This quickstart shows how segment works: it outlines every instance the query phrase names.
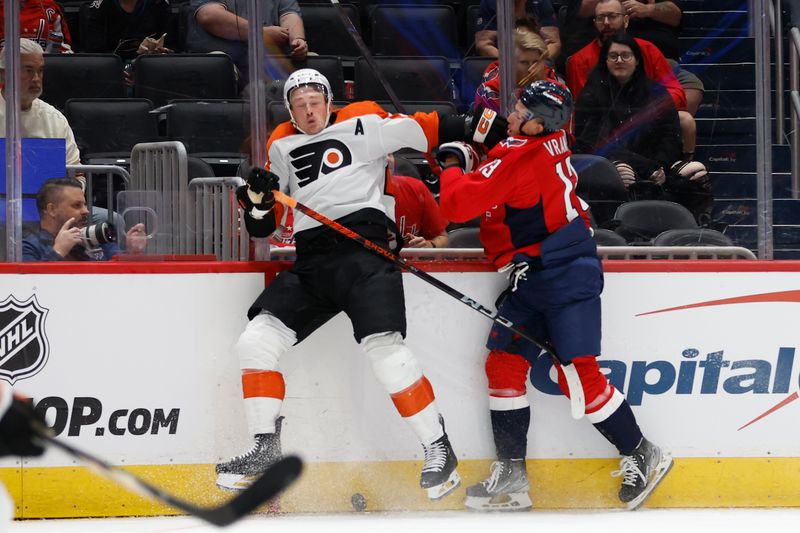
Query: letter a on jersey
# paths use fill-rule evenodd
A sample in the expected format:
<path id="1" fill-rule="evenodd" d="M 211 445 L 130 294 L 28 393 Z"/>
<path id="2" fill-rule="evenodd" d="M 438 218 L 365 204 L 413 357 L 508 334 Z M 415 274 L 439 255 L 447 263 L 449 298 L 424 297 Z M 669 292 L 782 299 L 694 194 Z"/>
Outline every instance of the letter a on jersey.
<path id="1" fill-rule="evenodd" d="M 306 186 L 316 180 L 321 176 L 349 165 L 352 163 L 352 154 L 345 144 L 337 140 L 332 139 L 303 145 L 290 152 L 291 162 L 300 187 Z"/>
<path id="2" fill-rule="evenodd" d="M 362 122 L 360 119 L 357 119 L 356 127 L 355 130 L 354 135 L 363 135 L 365 134 Z"/>

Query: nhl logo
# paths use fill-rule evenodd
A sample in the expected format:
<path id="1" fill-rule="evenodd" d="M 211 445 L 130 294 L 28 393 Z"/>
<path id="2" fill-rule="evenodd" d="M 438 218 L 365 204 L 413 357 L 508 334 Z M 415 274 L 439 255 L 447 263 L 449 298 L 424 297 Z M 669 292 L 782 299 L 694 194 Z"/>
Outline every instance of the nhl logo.
<path id="1" fill-rule="evenodd" d="M 6 380 L 12 385 L 18 380 L 30 377 L 39 372 L 47 362 L 49 354 L 49 345 L 44 329 L 45 319 L 48 313 L 48 309 L 41 307 L 33 294 L 28 300 L 21 302 L 10 296 L 0 304 L 0 379 Z"/>

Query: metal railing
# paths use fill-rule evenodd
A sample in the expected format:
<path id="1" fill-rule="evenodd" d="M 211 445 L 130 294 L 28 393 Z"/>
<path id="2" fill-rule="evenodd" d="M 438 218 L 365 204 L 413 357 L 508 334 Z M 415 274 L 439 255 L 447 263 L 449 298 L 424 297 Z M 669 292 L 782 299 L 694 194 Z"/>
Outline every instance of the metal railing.
<path id="1" fill-rule="evenodd" d="M 235 195 L 236 188 L 244 184 L 242 177 L 197 177 L 189 183 L 190 196 L 194 205 L 193 248 L 197 254 L 214 254 L 219 261 L 248 260 L 249 236 L 241 220 L 241 211 L 238 207 Z"/>
<path id="2" fill-rule="evenodd" d="M 605 260 L 629 260 L 652 259 L 689 260 L 714 259 L 734 259 L 753 260 L 758 259 L 751 250 L 741 247 L 731 246 L 598 246 L 598 255 Z M 401 250 L 401 257 L 408 259 L 421 260 L 425 259 L 446 260 L 486 260 L 483 248 L 410 248 Z M 295 256 L 295 247 L 290 247 L 272 248 L 271 258 L 277 260 L 292 260 Z"/>
<path id="3" fill-rule="evenodd" d="M 157 233 L 153 235 L 152 253 L 161 254 L 181 254 L 194 253 L 193 242 L 189 225 L 193 211 L 189 199 L 188 161 L 185 147 L 181 142 L 169 141 L 166 142 L 142 143 L 135 145 L 131 153 L 131 177 L 130 192 L 142 191 L 153 193 L 154 199 L 147 207 L 155 213 L 157 218 Z"/>

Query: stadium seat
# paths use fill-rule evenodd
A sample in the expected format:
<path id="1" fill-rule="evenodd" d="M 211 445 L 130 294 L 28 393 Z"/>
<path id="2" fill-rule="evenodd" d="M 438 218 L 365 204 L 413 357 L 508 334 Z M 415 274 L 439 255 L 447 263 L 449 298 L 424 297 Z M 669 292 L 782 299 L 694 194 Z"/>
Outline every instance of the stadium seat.
<path id="1" fill-rule="evenodd" d="M 443 116 L 445 115 L 456 114 L 457 110 L 455 105 L 451 101 L 433 102 L 401 101 L 406 114 L 412 114 L 418 112 L 430 113 L 434 111 Z M 376 101 L 386 112 L 395 113 L 398 111 L 393 103 L 386 101 Z"/>
<path id="2" fill-rule="evenodd" d="M 370 14 L 370 24 L 372 39 L 372 52 L 378 55 L 401 56 L 445 56 L 451 61 L 458 61 L 461 56 L 457 45 L 456 18 L 454 9 L 448 5 L 391 6 L 387 5 L 376 5 Z"/>
<path id="3" fill-rule="evenodd" d="M 206 159 L 241 159 L 241 144 L 248 135 L 250 123 L 249 104 L 243 100 L 172 100 L 166 111 L 166 134 L 168 139 L 182 142 L 188 154 Z"/>
<path id="4" fill-rule="evenodd" d="M 460 99 L 463 104 L 467 107 L 471 107 L 475 99 L 475 95 L 478 87 L 482 81 L 483 74 L 488 66 L 497 59 L 496 58 L 484 57 L 479 57 L 467 57 L 462 61 L 461 68 Z"/>
<path id="5" fill-rule="evenodd" d="M 640 200 L 625 203 L 618 207 L 614 217 L 615 221 L 619 224 L 615 231 L 624 237 L 628 243 L 650 244 L 656 236 L 669 229 L 693 229 L 698 227 L 695 218 L 687 208 L 674 202 L 659 200 Z"/>
<path id="6" fill-rule="evenodd" d="M 42 100 L 64 111 L 66 101 L 71 98 L 121 98 L 125 96 L 123 65 L 120 57 L 113 54 L 45 54 L 45 59 Z"/>
<path id="7" fill-rule="evenodd" d="M 599 228 L 594 228 L 594 238 L 598 246 L 626 246 L 627 244 L 625 238 L 611 230 Z"/>
<path id="8" fill-rule="evenodd" d="M 461 227 L 449 231 L 448 234 L 449 241 L 448 246 L 450 248 L 484 248 L 479 237 L 479 233 L 480 229 L 477 227 Z"/>
<path id="9" fill-rule="evenodd" d="M 467 51 L 464 55 L 476 55 L 477 53 L 474 46 L 474 37 L 477 30 L 480 8 L 480 4 L 468 5 L 466 9 L 465 35 L 464 37 Z"/>
<path id="10" fill-rule="evenodd" d="M 693 229 L 673 229 L 662 232 L 653 239 L 653 246 L 732 246 L 734 245 L 730 238 L 718 231 L 705 228 L 697 228 Z"/>
<path id="11" fill-rule="evenodd" d="M 94 163 L 99 163 L 96 159 L 113 158 L 129 159 L 134 144 L 145 142 L 155 142 L 159 140 L 156 114 L 152 114 L 153 104 L 150 100 L 137 98 L 123 99 L 109 99 L 81 98 L 67 100 L 65 107 L 65 115 L 72 129 L 84 160 L 90 160 Z"/>
<path id="12" fill-rule="evenodd" d="M 171 99 L 231 99 L 237 97 L 237 84 L 231 59 L 226 54 L 167 54 L 163 55 L 139 55 L 134 62 L 134 96 L 141 98 L 149 98 L 156 107 L 164 106 Z"/>
<path id="13" fill-rule="evenodd" d="M 416 57 L 376 57 L 375 62 L 400 100 L 417 101 L 452 101 L 452 93 L 449 63 L 445 57 L 427 57 L 423 59 Z M 387 93 L 365 58 L 361 57 L 355 62 L 355 100 L 389 100 Z"/>
<path id="14" fill-rule="evenodd" d="M 576 194 L 589 204 L 595 221 L 600 227 L 613 218 L 618 207 L 628 199 L 628 192 L 623 183 L 615 166 L 607 159 L 603 157 L 589 154 L 572 154 L 571 162 L 578 175 Z"/>
<path id="15" fill-rule="evenodd" d="M 302 17 L 308 42 L 309 50 L 318 54 L 339 56 L 346 60 L 353 61 L 362 53 L 349 33 L 344 24 L 340 19 L 335 7 L 330 3 L 302 4 Z M 359 14 L 358 8 L 351 4 L 340 4 L 345 11 L 357 31 L 361 34 Z"/>

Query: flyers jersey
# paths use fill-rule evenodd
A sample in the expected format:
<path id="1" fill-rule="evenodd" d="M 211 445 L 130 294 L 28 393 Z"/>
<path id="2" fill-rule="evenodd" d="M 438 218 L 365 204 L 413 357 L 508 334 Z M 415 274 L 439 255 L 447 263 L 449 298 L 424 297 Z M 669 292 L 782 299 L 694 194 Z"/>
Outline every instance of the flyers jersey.
<path id="1" fill-rule="evenodd" d="M 417 113 L 412 116 L 396 114 L 390 115 L 374 102 L 357 102 L 332 113 L 332 123 L 315 135 L 300 134 L 289 121 L 276 128 L 267 143 L 268 162 L 266 168 L 280 177 L 280 190 L 331 219 L 336 220 L 364 209 L 375 209 L 384 213 L 389 219 L 394 220 L 395 205 L 387 170 L 387 155 L 405 146 L 426 153 L 437 145 L 439 120 L 437 113 Z M 299 212 L 294 212 L 294 234 L 320 226 L 319 222 Z M 284 221 L 276 220 L 278 226 Z"/>
<path id="2" fill-rule="evenodd" d="M 499 269 L 508 264 L 517 252 L 531 256 L 540 256 L 541 241 L 579 216 L 589 227 L 588 207 L 575 193 L 577 175 L 570 162 L 570 152 L 564 129 L 554 133 L 533 137 L 526 136 L 510 137 L 496 145 L 489 153 L 487 159 L 474 171 L 463 175 L 460 167 L 452 166 L 444 170 L 441 176 L 440 201 L 442 214 L 450 221 L 462 222 L 481 216 L 480 237 L 488 257 Z"/>

